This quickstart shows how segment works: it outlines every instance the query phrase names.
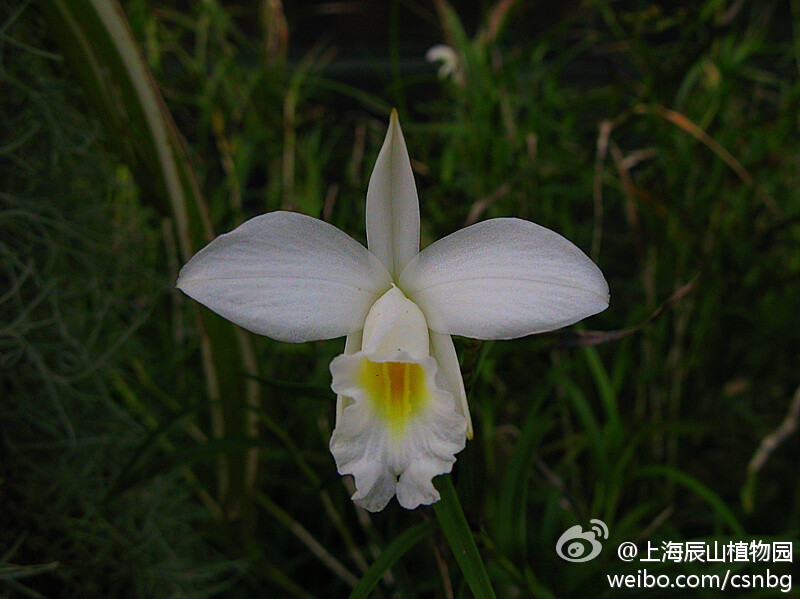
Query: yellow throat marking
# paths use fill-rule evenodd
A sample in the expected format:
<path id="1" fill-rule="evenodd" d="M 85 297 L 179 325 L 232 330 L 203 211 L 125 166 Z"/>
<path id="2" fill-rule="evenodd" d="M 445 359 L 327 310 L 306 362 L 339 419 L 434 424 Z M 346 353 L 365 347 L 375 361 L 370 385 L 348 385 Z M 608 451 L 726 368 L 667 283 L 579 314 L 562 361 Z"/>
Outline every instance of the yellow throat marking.
<path id="1" fill-rule="evenodd" d="M 412 363 L 396 362 L 371 362 L 365 358 L 361 372 L 361 382 L 377 414 L 384 418 L 395 433 L 402 433 L 409 417 L 425 405 L 428 398 L 428 391 L 425 384 L 425 375 L 421 365 Z"/>

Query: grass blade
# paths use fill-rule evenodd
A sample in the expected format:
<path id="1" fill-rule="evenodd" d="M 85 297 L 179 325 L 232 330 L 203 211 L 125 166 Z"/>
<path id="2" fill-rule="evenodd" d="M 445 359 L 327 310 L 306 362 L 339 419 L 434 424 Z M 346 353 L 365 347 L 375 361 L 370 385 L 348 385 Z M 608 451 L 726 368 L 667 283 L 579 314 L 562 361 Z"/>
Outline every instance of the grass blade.
<path id="1" fill-rule="evenodd" d="M 437 518 L 465 579 L 476 599 L 495 599 L 495 595 L 486 569 L 476 545 L 449 474 L 436 478 L 435 484 L 441 495 L 441 500 L 433 505 Z"/>
<path id="2" fill-rule="evenodd" d="M 436 525 L 434 521 L 425 521 L 417 524 L 409 528 L 396 538 L 384 549 L 376 560 L 364 574 L 350 595 L 350 599 L 367 599 L 382 576 L 398 559 L 435 529 Z"/>
<path id="3" fill-rule="evenodd" d="M 733 513 L 716 493 L 695 478 L 670 466 L 655 465 L 637 469 L 636 474 L 640 476 L 664 476 L 682 485 L 706 501 L 714 511 L 728 526 L 732 532 L 738 535 L 744 535 L 744 529 Z"/>
<path id="4" fill-rule="evenodd" d="M 213 236 L 203 200 L 186 149 L 138 47 L 121 7 L 116 0 L 42 0 L 42 5 L 54 36 L 58 39 L 71 66 L 79 77 L 104 126 L 107 138 L 113 143 L 135 176 L 144 199 L 172 218 L 175 224 L 180 254 L 184 262 Z M 257 375 L 257 369 L 251 341 L 242 331 L 209 311 L 197 308 L 196 313 L 202 331 L 200 348 L 211 412 L 211 428 L 217 437 L 253 437 L 256 433 L 257 424 L 253 409 L 260 404 L 258 385 L 243 374 Z M 256 473 L 256 449 L 246 449 L 223 456 L 219 465 L 219 494 L 228 515 L 241 521 L 244 536 L 249 535 Z"/>

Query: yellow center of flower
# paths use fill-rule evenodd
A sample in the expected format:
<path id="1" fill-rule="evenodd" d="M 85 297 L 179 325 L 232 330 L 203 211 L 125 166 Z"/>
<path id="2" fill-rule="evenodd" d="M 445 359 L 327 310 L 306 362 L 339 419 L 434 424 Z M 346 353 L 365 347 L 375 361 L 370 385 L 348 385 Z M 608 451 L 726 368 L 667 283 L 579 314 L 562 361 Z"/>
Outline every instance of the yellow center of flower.
<path id="1" fill-rule="evenodd" d="M 402 432 L 410 416 L 424 406 L 428 399 L 428 395 L 423 368 L 419 364 L 398 362 L 374 362 L 364 359 L 362 367 L 360 381 L 374 407 L 375 411 L 388 422 L 393 432 L 398 434 Z"/>

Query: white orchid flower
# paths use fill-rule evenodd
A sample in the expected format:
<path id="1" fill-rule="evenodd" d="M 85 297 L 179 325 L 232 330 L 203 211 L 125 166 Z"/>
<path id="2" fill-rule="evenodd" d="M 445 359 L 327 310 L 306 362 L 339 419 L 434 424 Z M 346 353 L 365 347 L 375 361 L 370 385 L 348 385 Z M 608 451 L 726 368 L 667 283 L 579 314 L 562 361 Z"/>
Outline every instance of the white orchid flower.
<path id="1" fill-rule="evenodd" d="M 451 76 L 456 83 L 461 83 L 463 79 L 463 75 L 459 68 L 458 57 L 455 51 L 450 45 L 440 44 L 432 47 L 426 52 L 425 57 L 427 61 L 432 63 L 439 62 L 440 64 L 436 75 L 441 79 L 446 79 Z"/>
<path id="2" fill-rule="evenodd" d="M 608 286 L 598 267 L 575 245 L 551 230 L 517 218 L 495 218 L 464 228 L 419 251 L 420 221 L 418 200 L 410 162 L 396 111 L 392 111 L 388 131 L 369 182 L 366 203 L 367 249 L 332 225 L 306 215 L 278 211 L 255 217 L 229 233 L 220 236 L 195 255 L 181 270 L 177 285 L 183 292 L 245 329 L 283 341 L 300 342 L 346 336 L 345 351 L 331 362 L 332 388 L 337 394 L 336 425 L 329 445 L 340 474 L 353 474 L 356 490 L 352 500 L 370 511 L 382 510 L 395 494 L 400 504 L 409 509 L 440 499 L 431 479 L 448 472 L 472 431 L 465 390 L 451 334 L 483 339 L 509 339 L 559 328 L 606 309 L 609 299 Z"/>

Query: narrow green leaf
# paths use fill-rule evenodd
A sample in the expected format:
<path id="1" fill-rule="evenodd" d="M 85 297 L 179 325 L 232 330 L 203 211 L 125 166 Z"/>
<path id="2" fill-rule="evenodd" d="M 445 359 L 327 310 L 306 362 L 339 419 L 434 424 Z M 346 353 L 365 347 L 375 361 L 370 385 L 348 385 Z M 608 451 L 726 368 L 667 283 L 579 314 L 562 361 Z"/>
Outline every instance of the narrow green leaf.
<path id="1" fill-rule="evenodd" d="M 419 523 L 409 528 L 396 538 L 384 549 L 376 560 L 364 574 L 350 595 L 350 599 L 366 599 L 384 574 L 399 558 L 420 541 L 431 533 L 436 528 L 436 523 L 432 521 Z"/>
<path id="2" fill-rule="evenodd" d="M 476 599 L 495 599 L 495 595 L 487 572 L 464 514 L 456 492 L 449 474 L 435 478 L 435 484 L 441 495 L 441 500 L 433 505 L 437 518 L 465 579 Z"/>
<path id="3" fill-rule="evenodd" d="M 592 346 L 584 346 L 583 352 L 598 389 L 600 399 L 603 405 L 608 421 L 608 425 L 615 435 L 620 431 L 620 419 L 617 401 L 617 395 L 607 371 L 601 360 L 598 352 L 596 348 Z"/>
<path id="4" fill-rule="evenodd" d="M 555 421 L 549 412 L 542 413 L 537 407 L 530 409 L 513 453 L 505 466 L 498 495 L 496 516 L 494 529 L 498 545 L 506 552 L 515 557 L 522 555 L 525 548 L 528 488 L 532 462 L 543 436 L 553 428 Z M 547 396 L 546 392 L 541 397 Z"/>
<path id="5" fill-rule="evenodd" d="M 655 465 L 637 469 L 636 476 L 664 476 L 671 479 L 687 488 L 706 501 L 716 513 L 729 527 L 734 534 L 744 535 L 744 529 L 733 513 L 716 493 L 695 478 L 670 466 Z"/>
<path id="6" fill-rule="evenodd" d="M 0 566 L 0 580 L 7 581 L 38 576 L 44 573 L 56 570 L 60 564 L 56 561 L 47 563 L 28 565 L 6 565 Z"/>
<path id="7" fill-rule="evenodd" d="M 117 0 L 40 0 L 54 36 L 60 42 L 66 57 L 80 79 L 105 128 L 107 140 L 115 145 L 133 173 L 145 199 L 173 219 L 180 256 L 185 261 L 213 237 L 205 205 L 185 147 L 130 29 L 124 12 Z M 256 419 L 251 407 L 260 405 L 259 386 L 244 377 L 244 372 L 255 376 L 257 368 L 251 341 L 245 333 L 209 310 L 201 308 L 196 311 L 203 333 L 200 352 L 206 377 L 213 436 L 250 437 L 256 435 Z M 245 530 L 252 511 L 252 496 L 255 484 L 257 457 L 255 448 L 244 448 L 241 452 L 225 454 L 219 465 L 219 494 L 226 512 L 247 515 L 242 520 Z"/>
<path id="8" fill-rule="evenodd" d="M 115 0 L 42 0 L 41 4 L 51 24 L 51 29 L 59 40 L 72 66 L 80 77 L 104 125 L 109 141 L 116 145 L 135 174 L 141 188 L 156 191 L 155 202 L 160 209 L 165 207 L 158 200 L 166 199 L 176 227 L 181 255 L 185 260 L 211 236 L 203 215 L 197 213 L 199 193 L 194 183 L 194 175 L 176 130 L 131 33 L 121 7 Z"/>
<path id="9" fill-rule="evenodd" d="M 573 411 L 580 422 L 589 442 L 589 447 L 599 466 L 604 469 L 608 462 L 601 428 L 589 402 L 581 389 L 570 379 L 560 372 L 555 372 L 557 383 L 563 388 L 570 403 Z"/>

